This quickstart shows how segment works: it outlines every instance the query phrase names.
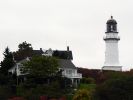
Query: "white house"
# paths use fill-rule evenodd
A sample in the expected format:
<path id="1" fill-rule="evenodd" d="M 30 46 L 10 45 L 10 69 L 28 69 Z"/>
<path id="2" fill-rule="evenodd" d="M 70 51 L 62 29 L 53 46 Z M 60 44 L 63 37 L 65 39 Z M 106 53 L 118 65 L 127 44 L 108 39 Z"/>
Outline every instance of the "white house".
<path id="1" fill-rule="evenodd" d="M 18 76 L 26 75 L 22 73 L 21 68 L 23 67 L 23 63 L 24 63 L 30 60 L 28 57 L 26 58 L 22 60 L 21 60 L 14 65 L 13 67 L 8 70 L 8 72 L 13 73 L 11 74 L 16 73 L 17 77 Z"/>
<path id="2" fill-rule="evenodd" d="M 65 50 L 52 50 L 51 48 L 47 50 L 41 50 L 43 49 L 37 50 L 33 50 L 33 52 L 36 52 L 34 53 L 39 55 L 46 56 L 53 56 L 58 58 L 59 60 L 59 66 L 61 70 L 62 68 L 62 75 L 63 77 L 67 77 L 67 78 L 71 79 L 73 85 L 77 86 L 77 85 L 80 81 L 81 77 L 82 79 L 82 74 L 78 73 L 77 70 L 76 66 L 73 64 L 72 59 L 73 61 L 72 51 L 69 51 L 69 47 L 67 47 L 67 50 L 63 51 Z M 23 63 L 30 60 L 28 57 L 25 59 L 23 59 L 17 62 L 15 66 L 10 69 L 9 70 L 10 73 L 15 73 L 16 71 L 17 76 L 25 75 L 23 73 L 22 75 L 21 68 L 22 67 L 24 67 L 22 63 Z"/>

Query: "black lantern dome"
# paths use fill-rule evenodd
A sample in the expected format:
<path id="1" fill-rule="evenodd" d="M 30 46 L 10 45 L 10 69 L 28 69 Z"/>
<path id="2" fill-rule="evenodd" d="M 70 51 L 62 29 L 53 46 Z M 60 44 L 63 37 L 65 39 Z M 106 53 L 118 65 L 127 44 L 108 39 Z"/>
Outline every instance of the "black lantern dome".
<path id="1" fill-rule="evenodd" d="M 114 17 L 112 16 L 111 15 L 111 19 L 108 20 L 106 24 L 117 24 L 116 20 L 112 18 Z"/>
<path id="2" fill-rule="evenodd" d="M 117 23 L 115 19 L 114 20 L 112 15 L 111 17 L 112 18 L 108 20 L 106 24 L 107 24 L 107 29 L 106 33 L 115 32 L 113 33 L 118 33 L 117 30 Z"/>

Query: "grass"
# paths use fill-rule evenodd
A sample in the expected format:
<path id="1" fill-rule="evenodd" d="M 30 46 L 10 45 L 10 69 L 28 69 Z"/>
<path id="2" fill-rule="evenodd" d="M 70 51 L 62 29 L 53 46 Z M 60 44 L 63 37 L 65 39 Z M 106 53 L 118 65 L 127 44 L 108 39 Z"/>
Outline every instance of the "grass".
<path id="1" fill-rule="evenodd" d="M 95 89 L 96 85 L 97 84 L 85 84 L 81 83 L 78 88 L 79 89 L 84 89 L 91 90 Z"/>

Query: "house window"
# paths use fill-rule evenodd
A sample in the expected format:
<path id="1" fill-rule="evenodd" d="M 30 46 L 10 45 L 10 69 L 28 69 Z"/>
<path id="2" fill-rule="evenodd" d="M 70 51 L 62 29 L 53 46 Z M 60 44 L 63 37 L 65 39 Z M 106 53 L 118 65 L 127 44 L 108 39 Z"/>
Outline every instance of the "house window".
<path id="1" fill-rule="evenodd" d="M 22 64 L 18 64 L 18 70 L 21 74 L 22 72 L 23 65 Z"/>
<path id="2" fill-rule="evenodd" d="M 72 70 L 66 70 L 66 74 L 72 74 Z"/>

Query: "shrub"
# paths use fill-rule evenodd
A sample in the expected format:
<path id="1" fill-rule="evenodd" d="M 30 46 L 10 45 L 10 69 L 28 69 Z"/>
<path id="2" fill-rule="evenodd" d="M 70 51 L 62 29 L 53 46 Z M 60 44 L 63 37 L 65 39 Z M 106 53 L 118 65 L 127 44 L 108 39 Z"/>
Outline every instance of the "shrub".
<path id="1" fill-rule="evenodd" d="M 85 78 L 84 76 L 81 80 L 81 83 L 91 84 L 95 83 L 95 80 L 94 79 L 89 77 L 90 78 Z"/>
<path id="2" fill-rule="evenodd" d="M 91 94 L 88 90 L 84 89 L 80 89 L 82 90 L 78 90 L 75 94 L 73 98 L 73 100 L 91 100 Z"/>
<path id="3" fill-rule="evenodd" d="M 108 80 L 104 83 L 97 87 L 96 92 L 95 94 L 97 94 L 94 96 L 98 98 L 98 100 L 133 100 L 133 77 L 122 77 L 124 78 L 110 79 Z"/>
<path id="4" fill-rule="evenodd" d="M 0 86 L 0 100 L 6 100 L 13 95 L 12 90 L 10 87 L 6 86 Z"/>

